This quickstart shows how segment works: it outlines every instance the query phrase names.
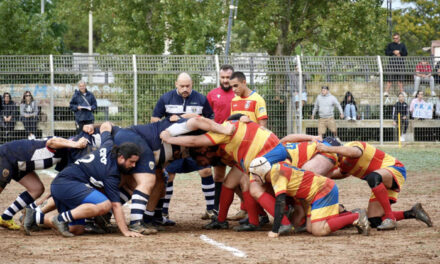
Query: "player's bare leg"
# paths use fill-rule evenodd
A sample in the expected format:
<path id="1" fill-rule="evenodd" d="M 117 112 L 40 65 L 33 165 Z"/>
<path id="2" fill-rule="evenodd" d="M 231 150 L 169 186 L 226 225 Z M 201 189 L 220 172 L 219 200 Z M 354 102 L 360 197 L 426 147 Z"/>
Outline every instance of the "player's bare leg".
<path id="1" fill-rule="evenodd" d="M 227 123 L 224 125 L 219 124 L 210 119 L 209 119 L 202 117 L 189 118 L 186 124 L 189 130 L 191 130 L 191 131 L 200 129 L 205 131 L 209 131 L 222 134 L 228 135 L 232 135 L 235 130 L 235 126 L 231 125 L 232 124 Z"/>
<path id="2" fill-rule="evenodd" d="M 318 154 L 304 164 L 301 168 L 301 169 L 314 172 L 315 173 L 321 175 L 327 175 L 329 171 L 333 168 L 334 164 L 326 157 L 322 155 Z"/>
<path id="3" fill-rule="evenodd" d="M 153 220 L 156 208 L 160 199 L 162 198 L 164 194 L 165 186 L 163 178 L 163 173 L 161 169 L 157 169 L 159 170 L 156 170 L 156 182 L 153 189 L 149 199 L 143 219 L 143 223 L 145 228 L 150 229 L 154 229 L 158 231 L 162 231 L 165 229 L 162 227 L 153 225 Z M 162 210 L 162 208 L 159 209 Z"/>

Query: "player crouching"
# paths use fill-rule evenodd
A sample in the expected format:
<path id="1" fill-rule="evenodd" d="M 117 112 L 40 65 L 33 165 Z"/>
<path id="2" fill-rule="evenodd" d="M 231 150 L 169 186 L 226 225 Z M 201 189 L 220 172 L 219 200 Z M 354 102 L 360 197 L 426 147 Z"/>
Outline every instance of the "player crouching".
<path id="1" fill-rule="evenodd" d="M 284 212 L 286 196 L 304 200 L 310 207 L 307 219 L 307 231 L 316 236 L 324 236 L 329 234 L 346 226 L 353 225 L 358 229 L 358 232 L 368 236 L 370 228 L 365 208 L 358 213 L 347 212 L 343 214 L 339 214 L 339 198 L 338 189 L 333 180 L 309 171 L 304 171 L 292 166 L 286 162 L 281 162 L 271 166 L 263 156 L 252 161 L 249 169 L 252 179 L 255 183 L 262 184 L 269 180 L 273 187 L 276 197 L 273 228 L 268 234 L 269 237 L 277 237 L 281 234 L 289 233 L 291 226 L 285 226 L 281 224 Z M 258 196 L 260 201 L 264 193 L 252 194 Z"/>

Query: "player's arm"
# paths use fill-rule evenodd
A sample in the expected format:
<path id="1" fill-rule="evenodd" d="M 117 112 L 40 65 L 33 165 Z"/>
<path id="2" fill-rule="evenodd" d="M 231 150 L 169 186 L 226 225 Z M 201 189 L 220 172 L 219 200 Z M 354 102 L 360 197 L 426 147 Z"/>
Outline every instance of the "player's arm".
<path id="1" fill-rule="evenodd" d="M 159 99 L 154 109 L 152 115 L 150 119 L 150 123 L 152 123 L 160 121 L 163 116 L 164 116 L 166 112 L 165 108 L 165 104 L 163 100 L 163 96 L 165 95 L 162 95 Z"/>
<path id="2" fill-rule="evenodd" d="M 122 206 L 120 202 L 112 202 L 112 210 L 115 217 L 116 222 L 122 234 L 127 237 L 140 237 L 144 236 L 142 234 L 130 231 L 128 229 L 125 219 L 124 213 L 122 209 Z"/>
<path id="3" fill-rule="evenodd" d="M 87 139 L 83 137 L 81 138 L 77 141 L 70 140 L 59 137 L 54 137 L 49 139 L 46 143 L 46 147 L 53 149 L 70 148 L 76 148 L 81 149 L 87 146 Z"/>
<path id="4" fill-rule="evenodd" d="M 322 137 L 320 136 L 315 136 L 303 134 L 289 134 L 280 140 L 281 143 L 295 142 L 312 141 L 322 141 Z"/>
<path id="5" fill-rule="evenodd" d="M 163 131 L 160 135 L 161 139 L 168 144 L 177 145 L 188 147 L 198 147 L 209 146 L 213 146 L 214 144 L 208 137 L 204 135 L 192 136 L 186 136 L 172 137 L 168 131 Z"/>
<path id="6" fill-rule="evenodd" d="M 327 146 L 321 143 L 318 143 L 317 148 L 318 152 L 335 153 L 346 157 L 353 158 L 358 158 L 362 156 L 363 152 L 360 148 L 356 147 L 342 146 Z"/>
<path id="7" fill-rule="evenodd" d="M 330 172 L 329 173 L 327 176 L 328 178 L 335 179 L 343 179 L 348 177 L 350 175 L 348 174 L 343 174 L 340 170 L 339 168 Z"/>

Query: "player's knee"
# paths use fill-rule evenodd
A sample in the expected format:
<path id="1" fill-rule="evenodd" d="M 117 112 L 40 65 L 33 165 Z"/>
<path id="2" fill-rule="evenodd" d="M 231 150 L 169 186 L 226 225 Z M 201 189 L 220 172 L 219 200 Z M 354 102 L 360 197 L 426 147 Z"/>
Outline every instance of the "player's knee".
<path id="1" fill-rule="evenodd" d="M 312 226 L 311 230 L 313 235 L 316 236 L 325 236 L 331 233 L 331 231 L 327 224 L 325 225 L 319 225 L 319 227 Z"/>
<path id="2" fill-rule="evenodd" d="M 256 183 L 254 182 L 250 184 L 250 192 L 251 196 L 255 199 L 259 199 L 262 194 L 263 196 L 264 190 L 264 188 Z"/>
<path id="3" fill-rule="evenodd" d="M 364 180 L 366 180 L 370 187 L 371 188 L 373 188 L 381 184 L 382 182 L 382 177 L 379 173 L 375 172 L 371 172 L 365 176 Z"/>
<path id="4" fill-rule="evenodd" d="M 199 170 L 199 173 L 202 178 L 207 177 L 212 175 L 212 170 L 210 166 L 209 168 L 205 168 L 201 170 Z"/>
<path id="5" fill-rule="evenodd" d="M 44 192 L 45 190 L 45 188 L 43 184 L 38 184 L 40 185 L 35 185 L 31 187 L 32 188 L 28 190 L 29 194 L 35 199 L 39 198 Z"/>
<path id="6" fill-rule="evenodd" d="M 86 228 L 82 225 L 76 225 L 72 226 L 69 226 L 69 232 L 70 232 L 76 236 L 81 235 L 84 233 L 85 229 Z"/>
<path id="7" fill-rule="evenodd" d="M 101 203 L 97 205 L 97 215 L 103 215 L 110 211 L 112 207 L 111 203 L 108 199 L 107 201 Z"/>

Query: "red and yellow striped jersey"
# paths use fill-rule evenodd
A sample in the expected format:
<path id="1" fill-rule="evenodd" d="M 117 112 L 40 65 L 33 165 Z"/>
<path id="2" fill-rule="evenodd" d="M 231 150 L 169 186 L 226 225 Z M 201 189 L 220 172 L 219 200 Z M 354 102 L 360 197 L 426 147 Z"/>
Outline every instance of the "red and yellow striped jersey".
<path id="1" fill-rule="evenodd" d="M 259 120 L 268 119 L 265 100 L 257 93 L 254 90 L 249 97 L 244 98 L 239 96 L 235 96 L 232 100 L 231 105 L 231 115 L 239 113 L 246 115 L 253 121 L 256 122 Z"/>
<path id="2" fill-rule="evenodd" d="M 393 157 L 380 150 L 365 142 L 354 141 L 345 144 L 344 146 L 351 147 L 357 147 L 363 151 L 363 154 L 358 158 L 342 157 L 339 166 L 342 174 L 349 174 L 362 179 L 369 173 L 382 168 L 397 165 L 395 166 L 403 167 L 402 163 Z"/>
<path id="3" fill-rule="evenodd" d="M 276 196 L 282 193 L 286 193 L 286 195 L 299 199 L 303 199 L 310 204 L 314 201 L 323 197 L 330 192 L 334 185 L 334 181 L 326 177 L 314 173 L 310 171 L 304 171 L 293 166 L 286 162 L 282 162 L 272 165 L 271 174 L 271 182 Z"/>
<path id="4" fill-rule="evenodd" d="M 210 132 L 204 134 L 216 145 L 218 145 L 239 164 L 240 168 L 246 173 L 252 160 L 267 153 L 279 144 L 279 140 L 277 136 L 269 130 L 261 126 L 254 122 L 246 123 L 235 121 L 225 121 L 231 123 L 237 128 L 232 136 Z"/>
<path id="5" fill-rule="evenodd" d="M 284 146 L 289 154 L 292 160 L 291 164 L 296 167 L 300 168 L 317 153 L 316 149 L 317 145 L 316 142 L 309 142 L 305 141 L 307 142 L 288 143 L 284 144 Z"/>

